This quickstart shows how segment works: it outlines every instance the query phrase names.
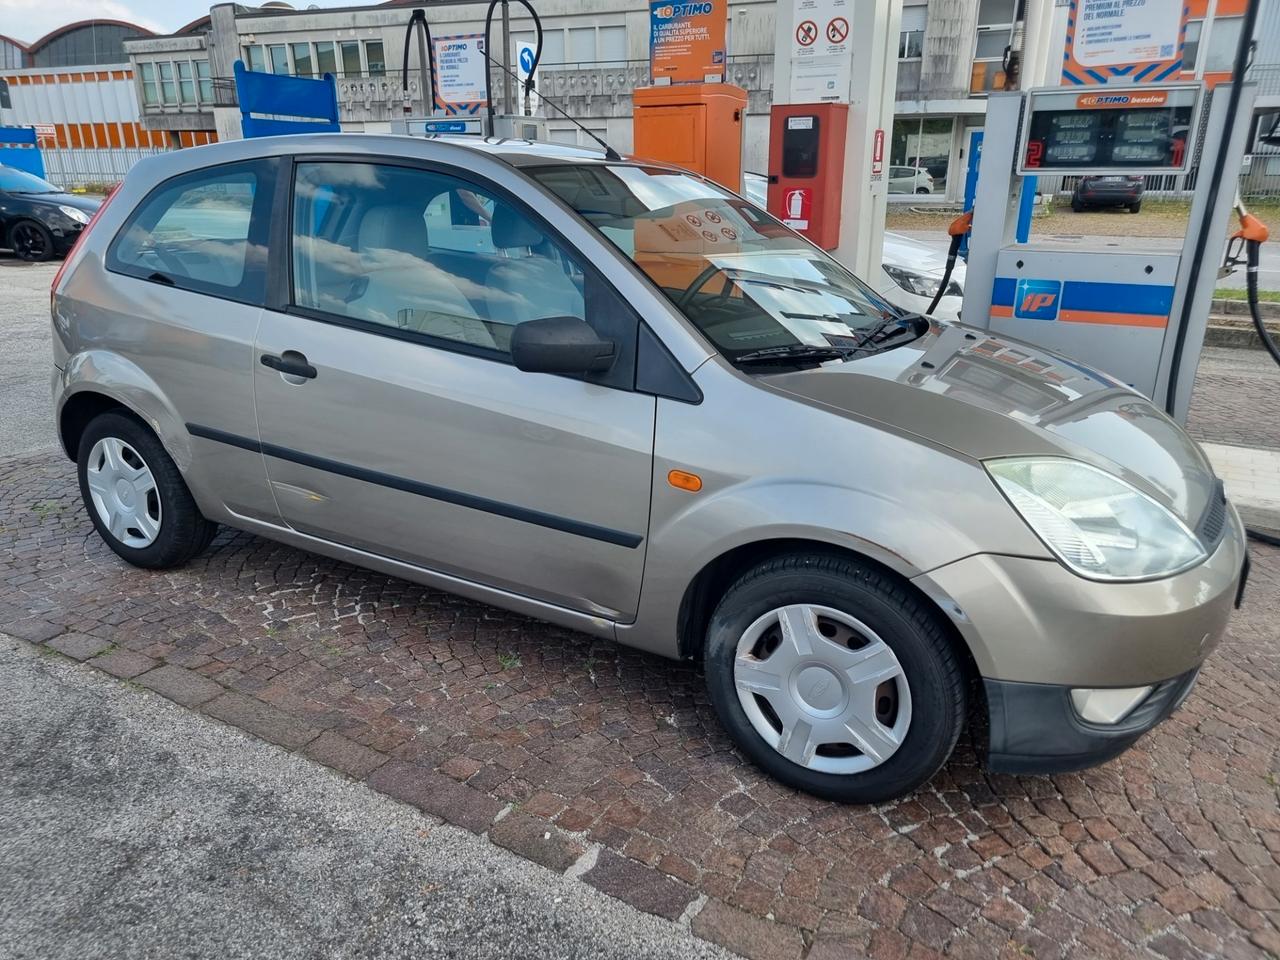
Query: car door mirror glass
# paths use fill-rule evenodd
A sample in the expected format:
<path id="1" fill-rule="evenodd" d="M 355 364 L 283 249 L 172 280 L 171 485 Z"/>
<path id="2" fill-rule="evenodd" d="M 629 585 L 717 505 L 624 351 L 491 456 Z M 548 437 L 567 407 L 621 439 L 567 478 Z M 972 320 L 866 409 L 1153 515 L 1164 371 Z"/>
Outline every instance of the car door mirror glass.
<path id="1" fill-rule="evenodd" d="M 513 328 L 510 344 L 512 362 L 520 371 L 571 374 L 606 372 L 613 365 L 617 352 L 616 345 L 613 341 L 601 338 L 591 326 L 581 319 L 569 315 L 531 320 L 519 324 Z"/>

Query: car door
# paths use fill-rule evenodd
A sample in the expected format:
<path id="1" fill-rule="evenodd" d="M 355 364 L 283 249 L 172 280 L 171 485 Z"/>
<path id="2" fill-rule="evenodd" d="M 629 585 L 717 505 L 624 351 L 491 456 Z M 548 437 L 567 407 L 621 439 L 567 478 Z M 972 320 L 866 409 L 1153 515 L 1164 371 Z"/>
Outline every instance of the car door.
<path id="1" fill-rule="evenodd" d="M 515 197 L 465 171 L 391 161 L 298 160 L 295 167 L 291 238 L 291 284 L 281 303 L 265 310 L 257 341 L 256 404 L 268 474 L 284 522 L 300 532 L 595 615 L 628 620 L 636 611 L 647 536 L 656 400 L 632 390 L 637 319 L 606 282 Z M 618 344 L 619 359 L 609 374 L 588 378 L 523 373 L 510 364 L 508 346 L 514 325 L 541 316 L 581 317 Z M 454 213 L 442 225 L 442 204 Z"/>
<path id="2" fill-rule="evenodd" d="M 272 523 L 278 518 L 261 457 L 254 449 L 257 431 L 253 397 L 254 340 L 266 293 L 266 247 L 281 165 L 278 160 L 264 159 L 217 165 L 183 173 L 161 182 L 140 202 L 113 239 L 104 258 L 106 269 L 115 275 L 109 294 L 95 305 L 104 339 L 97 345 L 117 350 L 139 365 L 192 435 L 191 462 L 184 465 L 184 476 L 202 502 L 215 501 L 235 515 Z"/>

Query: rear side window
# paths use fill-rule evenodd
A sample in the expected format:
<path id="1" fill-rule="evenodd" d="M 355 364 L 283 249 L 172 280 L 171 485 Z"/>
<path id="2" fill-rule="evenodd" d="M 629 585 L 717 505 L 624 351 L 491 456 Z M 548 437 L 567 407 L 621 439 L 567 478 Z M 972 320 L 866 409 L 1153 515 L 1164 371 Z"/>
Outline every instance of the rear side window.
<path id="1" fill-rule="evenodd" d="M 253 304 L 263 303 L 265 290 L 266 244 L 271 200 L 276 174 L 276 160 L 267 160 L 218 166 L 182 175 L 159 186 L 141 203 L 114 240 L 107 256 L 107 269 L 164 285 Z"/>

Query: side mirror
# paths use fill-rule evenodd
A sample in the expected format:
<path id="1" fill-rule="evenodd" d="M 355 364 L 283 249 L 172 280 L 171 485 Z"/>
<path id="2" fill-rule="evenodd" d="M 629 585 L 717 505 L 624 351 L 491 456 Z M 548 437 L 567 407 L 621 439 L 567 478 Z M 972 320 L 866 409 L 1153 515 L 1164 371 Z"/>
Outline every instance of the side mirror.
<path id="1" fill-rule="evenodd" d="M 615 361 L 616 347 L 615 342 L 600 338 L 593 328 L 582 319 L 566 316 L 537 319 L 518 324 L 513 328 L 510 344 L 510 351 L 514 365 L 520 370 L 527 372 L 558 373 L 582 373 L 607 371 Z"/>

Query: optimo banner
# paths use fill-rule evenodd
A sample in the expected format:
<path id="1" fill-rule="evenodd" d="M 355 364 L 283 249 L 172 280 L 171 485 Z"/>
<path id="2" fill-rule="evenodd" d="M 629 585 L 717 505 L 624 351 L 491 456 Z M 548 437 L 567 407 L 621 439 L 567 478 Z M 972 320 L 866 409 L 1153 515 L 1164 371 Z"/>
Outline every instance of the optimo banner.
<path id="1" fill-rule="evenodd" d="M 1071 0 L 1061 85 L 1086 85 L 1158 83 L 1176 80 L 1183 67 L 1183 51 L 1189 9 L 1184 0 Z"/>
<path id="2" fill-rule="evenodd" d="M 699 0 L 695 2 L 667 2 L 663 0 L 650 0 L 650 54 L 652 82 L 693 83 L 722 81 L 725 73 L 726 49 L 727 0 Z"/>

